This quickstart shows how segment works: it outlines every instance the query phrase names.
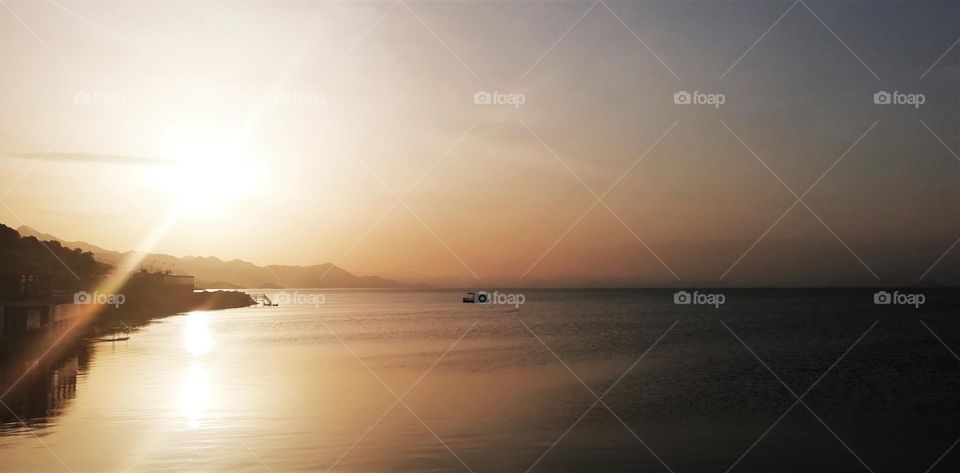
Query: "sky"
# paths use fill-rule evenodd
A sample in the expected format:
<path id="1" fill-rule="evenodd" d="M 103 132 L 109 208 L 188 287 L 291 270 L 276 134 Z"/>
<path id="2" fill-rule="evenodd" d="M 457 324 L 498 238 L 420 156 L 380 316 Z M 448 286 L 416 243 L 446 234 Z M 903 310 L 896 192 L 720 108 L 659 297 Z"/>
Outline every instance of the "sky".
<path id="1" fill-rule="evenodd" d="M 706 282 L 821 285 L 945 278 L 960 256 L 947 250 L 960 238 L 960 6 L 955 2 L 638 2 L 634 1 L 244 2 L 196 1 L 161 2 L 1 1 L 0 15 L 0 221 L 112 249 L 237 258 L 260 264 L 336 264 L 354 273 L 436 284 L 552 282 L 572 285 L 598 281 L 652 284 Z M 878 91 L 911 103 L 875 104 Z M 685 93 L 704 103 L 682 104 Z"/>

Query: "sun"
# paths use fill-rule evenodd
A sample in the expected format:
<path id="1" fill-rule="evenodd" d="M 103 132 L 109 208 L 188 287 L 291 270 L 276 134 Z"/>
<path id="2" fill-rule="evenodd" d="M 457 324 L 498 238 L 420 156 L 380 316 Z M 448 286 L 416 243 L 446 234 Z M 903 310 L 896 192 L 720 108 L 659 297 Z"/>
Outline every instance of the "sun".
<path id="1" fill-rule="evenodd" d="M 234 145 L 209 146 L 195 143 L 189 151 L 184 150 L 173 165 L 173 175 L 170 181 L 171 189 L 177 196 L 178 208 L 188 215 L 213 216 L 228 211 L 245 199 L 256 195 L 258 189 L 262 184 L 258 178 L 256 158 Z"/>
<path id="2" fill-rule="evenodd" d="M 268 167 L 265 160 L 251 149 L 243 136 L 236 136 L 214 126 L 191 123 L 179 126 L 169 133 L 165 154 L 169 163 L 154 176 L 161 188 L 171 195 L 180 215 L 204 218 L 213 218 L 240 211 L 245 204 L 265 193 L 270 180 Z"/>

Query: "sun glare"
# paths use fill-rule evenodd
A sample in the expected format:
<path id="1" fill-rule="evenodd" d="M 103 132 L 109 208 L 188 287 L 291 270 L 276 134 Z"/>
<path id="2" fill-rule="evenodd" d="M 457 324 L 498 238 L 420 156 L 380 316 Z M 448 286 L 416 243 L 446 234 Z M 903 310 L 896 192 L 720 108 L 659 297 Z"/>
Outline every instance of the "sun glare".
<path id="1" fill-rule="evenodd" d="M 191 312 L 187 314 L 186 323 L 184 327 L 182 343 L 184 348 L 195 357 L 199 357 L 205 355 L 215 346 L 215 342 L 211 333 L 209 326 L 208 314 L 205 312 Z"/>
<path id="2" fill-rule="evenodd" d="M 205 218 L 219 217 L 241 206 L 247 201 L 265 193 L 269 170 L 263 158 L 255 153 L 248 145 L 243 136 L 236 136 L 214 126 L 206 124 L 188 123 L 168 130 L 164 155 L 172 162 L 154 175 L 155 184 L 171 194 L 181 215 Z"/>

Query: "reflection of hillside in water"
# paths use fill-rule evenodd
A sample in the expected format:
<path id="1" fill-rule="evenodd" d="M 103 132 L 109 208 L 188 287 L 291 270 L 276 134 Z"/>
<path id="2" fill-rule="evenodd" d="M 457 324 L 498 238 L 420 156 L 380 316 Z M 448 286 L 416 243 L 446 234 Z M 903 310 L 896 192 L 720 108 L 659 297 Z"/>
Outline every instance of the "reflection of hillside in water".
<path id="1" fill-rule="evenodd" d="M 4 405 L 0 405 L 0 436 L 22 430 L 26 427 L 43 427 L 51 423 L 52 419 L 62 413 L 76 395 L 78 374 L 86 370 L 89 363 L 89 352 L 86 346 L 69 347 L 60 356 L 47 360 L 0 359 L 0 395 L 9 390 L 2 399 Z"/>

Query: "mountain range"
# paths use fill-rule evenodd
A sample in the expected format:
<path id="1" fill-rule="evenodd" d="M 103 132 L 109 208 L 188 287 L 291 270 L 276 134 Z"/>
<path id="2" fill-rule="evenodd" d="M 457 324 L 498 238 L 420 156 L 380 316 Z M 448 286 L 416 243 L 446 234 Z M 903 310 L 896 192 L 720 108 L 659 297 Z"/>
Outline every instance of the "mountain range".
<path id="1" fill-rule="evenodd" d="M 129 251 L 125 252 L 110 250 L 82 241 L 65 241 L 53 235 L 45 234 L 27 226 L 21 226 L 16 231 L 23 237 L 32 236 L 42 241 L 55 241 L 66 247 L 92 252 L 97 260 L 118 267 L 129 266 L 131 261 L 138 266 L 195 276 L 197 288 L 375 288 L 412 287 L 396 281 L 372 276 L 357 276 L 330 263 L 306 266 L 277 265 L 259 266 L 247 261 L 237 259 L 225 261 L 215 257 L 202 257 L 192 256 L 180 257 L 164 254 Z"/>

